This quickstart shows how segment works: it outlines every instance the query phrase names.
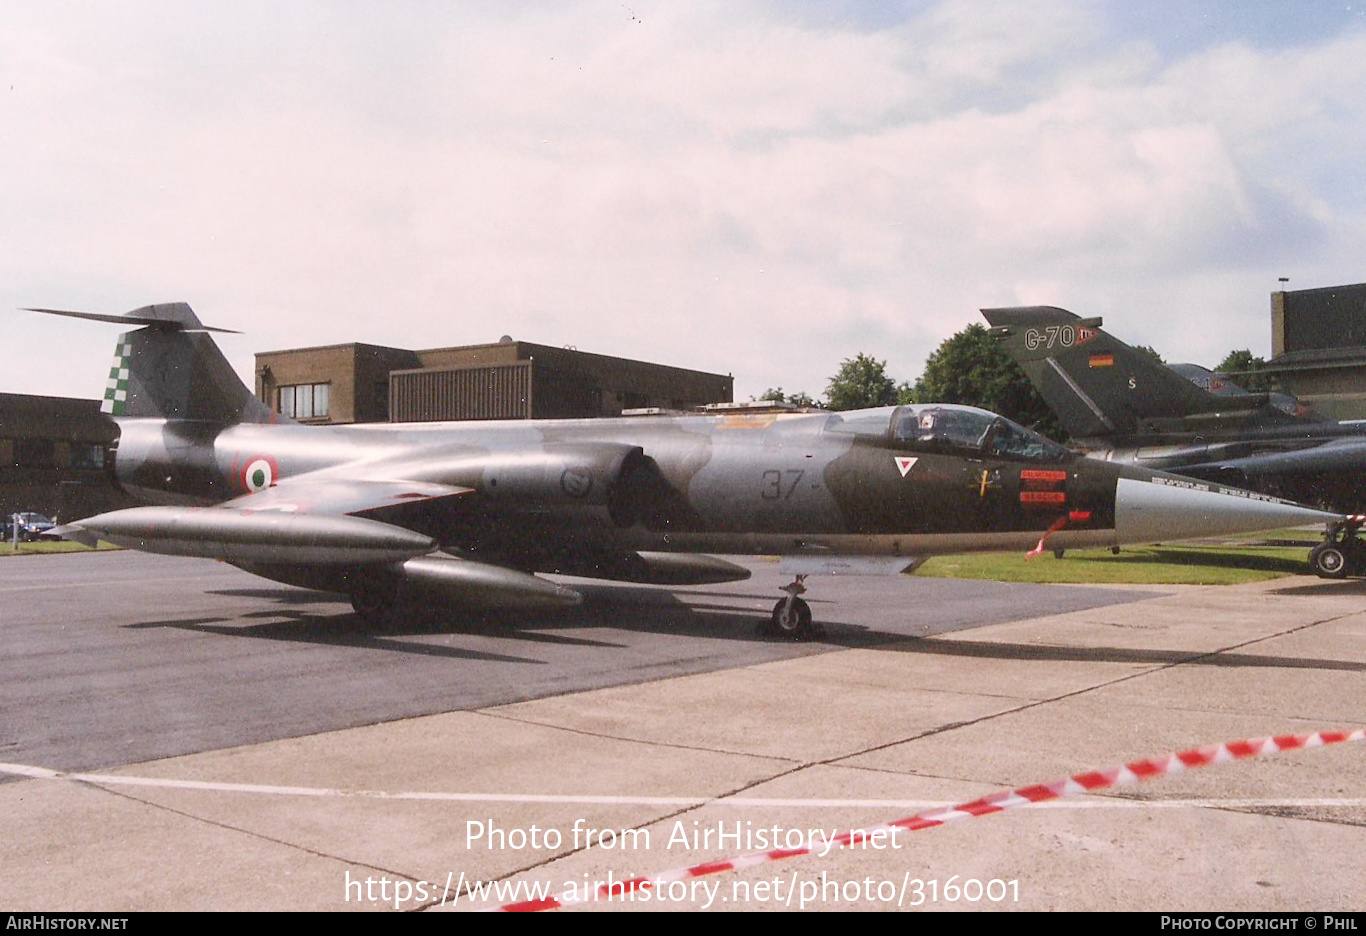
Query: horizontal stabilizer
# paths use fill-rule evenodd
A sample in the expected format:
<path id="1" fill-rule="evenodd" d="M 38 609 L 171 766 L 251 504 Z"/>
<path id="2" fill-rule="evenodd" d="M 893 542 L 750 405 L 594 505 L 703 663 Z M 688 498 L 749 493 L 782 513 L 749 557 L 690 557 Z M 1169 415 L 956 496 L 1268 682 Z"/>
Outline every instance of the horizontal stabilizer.
<path id="1" fill-rule="evenodd" d="M 187 323 L 171 319 L 142 316 L 132 313 L 125 315 L 117 315 L 37 308 L 26 308 L 23 310 L 41 313 L 123 325 L 138 325 L 171 331 L 202 332 L 209 332 L 233 334 L 242 334 L 238 331 L 199 324 L 187 327 Z"/>
<path id="2" fill-rule="evenodd" d="M 27 311 L 122 325 L 125 330 L 118 336 L 113 356 L 106 374 L 101 412 L 114 417 L 175 419 L 229 425 L 240 423 L 279 423 L 291 421 L 273 411 L 248 389 L 208 333 L 232 330 L 204 326 L 187 303 L 176 302 L 147 305 L 121 315 L 34 308 Z"/>

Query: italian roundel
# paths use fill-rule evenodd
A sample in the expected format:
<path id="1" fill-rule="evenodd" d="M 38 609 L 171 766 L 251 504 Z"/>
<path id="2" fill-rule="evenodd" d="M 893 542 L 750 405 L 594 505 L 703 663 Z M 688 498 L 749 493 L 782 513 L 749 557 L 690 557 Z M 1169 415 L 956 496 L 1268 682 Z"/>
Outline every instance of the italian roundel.
<path id="1" fill-rule="evenodd" d="M 240 479 L 243 487 L 249 492 L 254 493 L 267 489 L 274 484 L 278 476 L 278 468 L 274 460 L 267 456 L 257 456 L 248 461 L 242 472 Z"/>

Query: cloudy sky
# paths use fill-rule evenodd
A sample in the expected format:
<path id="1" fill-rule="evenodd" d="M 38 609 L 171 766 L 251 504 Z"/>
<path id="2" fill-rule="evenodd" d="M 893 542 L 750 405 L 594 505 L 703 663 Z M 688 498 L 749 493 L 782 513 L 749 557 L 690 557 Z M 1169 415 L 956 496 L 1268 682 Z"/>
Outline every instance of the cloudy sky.
<path id="1" fill-rule="evenodd" d="M 245 331 L 221 343 L 244 375 L 254 351 L 353 341 L 418 348 L 515 338 L 734 374 L 738 399 L 774 386 L 820 394 L 841 360 L 862 351 L 886 360 L 893 377 L 914 380 L 931 350 L 991 305 L 1052 304 L 1105 318 L 1109 330 L 1175 358 L 1213 364 L 1235 346 L 1269 354 L 1269 294 L 1283 275 L 1294 289 L 1366 281 L 1366 0 L 1343 2 L 809 2 L 444 2 L 0 3 L 0 391 L 99 397 L 118 328 L 13 311 L 26 305 L 120 313 L 153 301 L 189 301 L 207 323 Z"/>

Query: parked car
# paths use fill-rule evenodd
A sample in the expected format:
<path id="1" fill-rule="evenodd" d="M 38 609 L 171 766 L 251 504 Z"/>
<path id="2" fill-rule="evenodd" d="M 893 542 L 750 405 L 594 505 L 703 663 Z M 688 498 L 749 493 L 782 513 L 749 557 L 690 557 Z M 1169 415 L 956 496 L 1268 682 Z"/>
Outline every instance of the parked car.
<path id="1" fill-rule="evenodd" d="M 30 542 L 37 541 L 42 533 L 55 527 L 56 523 L 51 519 L 43 515 L 33 512 L 21 512 L 4 517 L 3 530 L 3 540 L 9 542 L 14 539 L 16 522 L 18 529 L 18 538 L 23 541 Z"/>

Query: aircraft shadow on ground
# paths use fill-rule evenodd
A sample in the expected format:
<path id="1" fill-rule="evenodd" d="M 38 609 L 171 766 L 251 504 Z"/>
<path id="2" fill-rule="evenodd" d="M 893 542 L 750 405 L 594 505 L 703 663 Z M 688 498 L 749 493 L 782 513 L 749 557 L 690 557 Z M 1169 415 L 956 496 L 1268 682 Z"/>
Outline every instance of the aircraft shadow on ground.
<path id="1" fill-rule="evenodd" d="M 346 602 L 346 598 L 340 594 L 279 586 L 275 587 L 219 589 L 207 591 L 209 595 L 269 600 L 281 604 L 308 604 Z"/>
<path id="2" fill-rule="evenodd" d="M 414 642 L 399 639 L 402 635 L 389 631 L 379 631 L 364 624 L 353 614 L 322 615 L 290 614 L 288 620 L 279 620 L 281 612 L 257 612 L 241 616 L 245 618 L 267 615 L 275 620 L 245 625 L 226 623 L 224 618 L 155 621 L 124 625 L 130 629 L 147 629 L 164 628 L 239 638 L 246 638 L 404 653 L 421 656 L 511 663 L 544 664 L 545 660 L 435 644 Z"/>
<path id="3" fill-rule="evenodd" d="M 781 645 L 792 641 L 760 632 L 775 599 L 769 594 L 688 591 L 680 593 L 642 585 L 574 584 L 586 599 L 580 607 L 540 612 L 489 611 L 437 605 L 411 606 L 390 625 L 370 625 L 346 608 L 344 596 L 282 587 L 218 590 L 210 594 L 276 602 L 283 607 L 247 611 L 237 616 L 142 622 L 124 626 L 135 629 L 173 628 L 242 637 L 519 662 L 542 662 L 515 656 L 508 657 L 408 641 L 402 638 L 445 635 L 483 637 L 537 643 L 621 650 L 629 647 L 621 641 L 562 632 L 589 630 L 634 632 Z M 906 633 L 881 632 L 859 624 L 822 621 L 823 634 L 803 643 L 839 648 L 871 646 L 906 639 Z M 819 613 L 831 602 L 807 598 Z"/>
<path id="4" fill-rule="evenodd" d="M 791 641 L 758 632 L 768 614 L 749 605 L 686 601 L 669 590 L 636 586 L 596 585 L 581 587 L 586 602 L 579 607 L 546 613 L 481 612 L 441 607 L 419 608 L 390 628 L 369 625 L 350 611 L 322 612 L 294 608 L 248 612 L 235 619 L 254 621 L 245 625 L 224 617 L 142 622 L 123 626 L 132 629 L 170 628 L 226 636 L 492 662 L 546 664 L 548 660 L 404 639 L 427 636 L 470 636 L 522 642 L 618 650 L 630 649 L 626 643 L 558 632 L 597 629 L 781 645 Z M 1366 662 L 1221 652 L 1105 647 L 1059 646 L 955 639 L 941 635 L 929 637 L 878 630 L 859 624 L 822 622 L 824 634 L 804 643 L 812 649 L 880 648 L 892 652 L 1007 660 L 1168 665 L 1185 664 L 1220 667 L 1314 669 L 1366 673 Z M 290 606 L 300 594 L 310 603 L 338 605 L 340 597 L 288 589 L 252 589 L 252 597 L 277 599 Z M 1327 589 L 1347 594 L 1366 594 L 1366 581 L 1328 581 L 1276 590 L 1278 594 Z M 766 601 L 768 597 L 690 592 L 687 596 Z"/>
<path id="5" fill-rule="evenodd" d="M 1366 596 L 1366 579 L 1349 579 L 1335 580 L 1321 579 L 1310 583 L 1289 585 L 1270 590 L 1270 594 L 1293 596 L 1294 595 L 1343 595 Z"/>
<path id="6" fill-rule="evenodd" d="M 885 649 L 900 652 L 991 659 L 1100 663 L 1130 663 L 1164 665 L 1187 664 L 1206 666 L 1238 668 L 1297 668 L 1355 672 L 1366 672 L 1366 663 L 1331 659 L 1272 656 L 1214 651 L 1210 652 L 1112 647 L 1077 647 L 947 639 L 942 637 L 914 638 Z"/>
<path id="7" fill-rule="evenodd" d="M 750 642 L 783 644 L 792 643 L 790 639 L 761 632 L 780 596 L 773 592 L 751 593 L 666 588 L 612 583 L 574 584 L 585 597 L 584 605 L 545 619 L 544 625 L 567 627 L 594 627 Z M 907 632 L 881 631 L 864 624 L 829 619 L 828 615 L 840 613 L 839 602 L 806 594 L 803 599 L 811 606 L 816 622 L 823 633 L 807 642 L 835 647 L 862 647 L 905 639 Z"/>

